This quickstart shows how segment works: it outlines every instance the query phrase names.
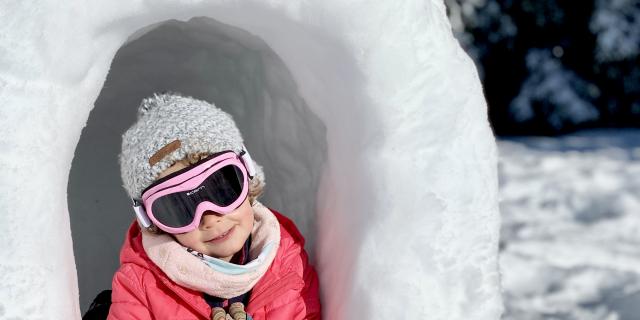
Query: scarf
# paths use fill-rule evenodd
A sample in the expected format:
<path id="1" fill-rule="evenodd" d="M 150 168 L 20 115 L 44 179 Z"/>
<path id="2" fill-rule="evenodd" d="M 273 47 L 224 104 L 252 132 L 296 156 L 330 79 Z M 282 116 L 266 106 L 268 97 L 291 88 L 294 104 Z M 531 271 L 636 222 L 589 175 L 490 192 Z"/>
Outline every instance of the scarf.
<path id="1" fill-rule="evenodd" d="M 239 296 L 227 299 L 211 296 L 203 292 L 204 299 L 213 309 L 217 307 L 222 308 L 230 306 L 234 303 L 240 302 L 244 307 L 248 302 L 251 291 L 250 291 Z M 232 257 L 231 262 L 238 265 L 243 265 L 249 262 L 249 251 L 251 243 L 251 236 L 250 234 L 242 249 L 238 252 Z M 203 254 L 189 248 L 184 247 L 188 250 L 187 251 L 205 261 L 208 259 L 217 259 Z"/>
<path id="2" fill-rule="evenodd" d="M 254 213 L 254 223 L 251 235 L 252 240 L 249 252 L 249 262 L 245 265 L 237 265 L 218 259 L 212 258 L 205 262 L 196 256 L 186 251 L 184 247 L 167 234 L 153 234 L 143 229 L 142 236 L 142 243 L 145 251 L 151 260 L 172 280 L 179 285 L 217 297 L 228 299 L 239 296 L 251 290 L 269 268 L 274 259 L 280 243 L 280 229 L 278 221 L 274 214 L 266 207 L 256 200 L 252 206 Z"/>

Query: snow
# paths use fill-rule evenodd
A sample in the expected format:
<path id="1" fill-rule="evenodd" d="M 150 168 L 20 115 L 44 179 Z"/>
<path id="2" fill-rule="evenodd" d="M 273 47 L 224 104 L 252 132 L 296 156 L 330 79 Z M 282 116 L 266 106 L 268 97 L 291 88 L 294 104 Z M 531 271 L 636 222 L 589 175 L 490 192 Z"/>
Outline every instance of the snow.
<path id="1" fill-rule="evenodd" d="M 549 50 L 543 49 L 532 49 L 527 54 L 526 60 L 529 76 L 523 84 L 518 95 L 512 102 L 510 109 L 513 119 L 519 122 L 525 122 L 537 117 L 544 117 L 553 128 L 560 129 L 567 124 L 577 124 L 590 121 L 597 120 L 600 112 L 590 103 L 586 94 L 591 86 L 577 75 L 564 67 L 559 59 L 554 58 Z"/>
<path id="2" fill-rule="evenodd" d="M 86 205 L 95 198 L 67 200 L 67 191 L 79 187 L 69 181 L 73 161 L 97 159 L 86 171 L 114 170 L 115 151 L 110 144 L 132 121 L 136 100 L 158 86 L 179 86 L 203 96 L 205 92 L 231 106 L 248 143 L 267 172 L 268 199 L 297 222 L 307 237 L 320 276 L 324 317 L 328 319 L 367 318 L 498 319 L 502 311 L 498 267 L 498 205 L 497 154 L 477 71 L 453 37 L 442 1 L 415 1 L 376 3 L 336 0 L 311 2 L 271 1 L 130 1 L 58 2 L 42 0 L 38 3 L 16 2 L 0 4 L 0 166 L 5 170 L 0 185 L 0 284 L 0 319 L 80 319 L 79 282 L 87 281 L 74 262 L 87 259 L 73 252 L 71 226 L 86 227 L 93 216 L 103 212 L 128 222 L 133 216 L 120 199 L 100 198 L 103 207 Z M 190 23 L 192 28 L 202 27 L 203 36 L 190 39 L 207 43 L 206 32 L 227 36 L 231 45 L 213 62 L 207 56 L 220 40 L 206 44 L 193 60 L 170 60 L 177 55 L 184 55 L 188 48 L 149 54 L 149 48 L 163 41 L 161 32 L 156 41 L 142 39 L 158 27 L 177 25 L 171 19 Z M 123 225 L 102 224 L 100 228 L 73 232 L 75 248 L 97 243 L 81 236 L 106 237 L 93 251 L 117 250 L 121 242 Z M 95 134 L 86 137 L 95 155 L 75 154 L 84 129 Z M 225 85 L 224 78 L 256 86 L 244 93 Z M 193 78 L 162 78 L 155 70 L 198 74 Z M 86 189 L 109 190 L 99 179 L 79 186 Z M 115 63 L 124 46 L 141 50 L 125 51 L 130 59 Z M 95 110 L 101 134 L 89 127 Z M 209 28 L 199 21 L 190 18 L 211 17 Z M 219 65 L 220 75 L 210 76 L 211 65 Z M 190 40 L 166 34 L 165 41 Z M 72 204 L 84 212 L 70 213 Z M 251 66 L 265 73 L 251 73 Z"/>
<path id="3" fill-rule="evenodd" d="M 488 40 L 489 44 L 495 44 L 508 38 L 512 38 L 517 34 L 518 30 L 516 25 L 509 15 L 505 14 L 498 1 L 492 0 L 444 0 L 450 14 L 448 14 L 454 34 L 474 61 L 481 61 L 484 56 L 488 53 L 489 49 L 487 44 L 483 44 L 483 40 L 476 40 L 473 32 L 479 29 L 481 34 L 488 34 Z M 484 71 L 481 64 L 477 63 L 481 79 L 484 79 Z"/>
<path id="4" fill-rule="evenodd" d="M 596 56 L 599 62 L 607 62 L 631 59 L 640 53 L 640 4 L 634 0 L 599 0 L 595 2 L 595 9 L 590 22 L 590 29 L 596 36 Z"/>
<path id="5" fill-rule="evenodd" d="M 505 296 L 506 313 L 504 319 L 568 319 L 629 320 L 637 318 L 640 292 L 640 222 L 637 217 L 640 202 L 640 131 L 591 130 L 559 138 L 536 137 L 499 140 L 501 210 L 503 219 L 500 260 Z"/>

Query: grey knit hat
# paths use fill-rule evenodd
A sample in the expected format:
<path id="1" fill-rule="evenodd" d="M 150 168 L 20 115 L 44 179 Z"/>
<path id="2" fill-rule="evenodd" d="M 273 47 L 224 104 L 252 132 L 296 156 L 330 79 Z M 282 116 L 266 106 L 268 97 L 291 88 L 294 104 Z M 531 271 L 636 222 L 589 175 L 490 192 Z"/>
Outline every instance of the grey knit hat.
<path id="1" fill-rule="evenodd" d="M 130 197 L 140 200 L 142 191 L 156 179 L 158 175 L 174 163 L 190 154 L 201 152 L 212 153 L 228 150 L 232 150 L 238 154 L 243 150 L 244 143 L 240 132 L 230 115 L 210 103 L 174 92 L 163 92 L 143 99 L 138 110 L 137 120 L 122 136 L 122 149 L 118 159 L 120 166 L 123 185 Z M 264 184 L 264 174 L 261 166 L 254 161 L 255 176 L 261 184 Z"/>

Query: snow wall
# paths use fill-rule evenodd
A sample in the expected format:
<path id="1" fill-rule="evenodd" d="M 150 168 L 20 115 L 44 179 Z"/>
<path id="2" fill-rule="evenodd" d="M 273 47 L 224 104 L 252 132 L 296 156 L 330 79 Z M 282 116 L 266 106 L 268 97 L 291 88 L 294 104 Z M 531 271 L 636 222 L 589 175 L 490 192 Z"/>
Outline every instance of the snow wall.
<path id="1" fill-rule="evenodd" d="M 79 319 L 87 301 L 108 285 L 117 265 L 117 253 L 132 215 L 119 181 L 116 158 L 122 133 L 133 121 L 139 99 L 157 90 L 176 90 L 212 101 L 233 115 L 255 159 L 265 167 L 268 189 L 262 202 L 292 217 L 309 240 L 307 246 L 320 277 L 324 319 L 369 318 L 498 319 L 502 311 L 497 257 L 499 232 L 495 141 L 488 122 L 486 106 L 475 66 L 453 38 L 442 1 L 415 1 L 376 3 L 338 0 L 310 2 L 270 1 L 110 1 L 18 2 L 0 4 L 0 165 L 4 170 L 0 184 L 0 319 Z M 84 302 L 80 306 L 79 282 Z"/>

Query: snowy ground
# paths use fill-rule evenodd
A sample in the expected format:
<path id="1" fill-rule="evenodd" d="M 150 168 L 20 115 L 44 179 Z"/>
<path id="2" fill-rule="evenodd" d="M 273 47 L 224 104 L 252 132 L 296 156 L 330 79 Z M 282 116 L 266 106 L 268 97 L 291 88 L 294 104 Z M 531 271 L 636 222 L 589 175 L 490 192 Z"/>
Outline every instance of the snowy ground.
<path id="1" fill-rule="evenodd" d="M 638 215 L 640 208 L 640 130 L 598 130 L 583 132 L 561 138 L 531 138 L 503 139 L 498 142 L 500 157 L 499 164 L 502 220 L 502 235 L 500 259 L 506 309 L 504 320 L 550 319 L 611 320 L 640 319 L 640 220 Z"/>

